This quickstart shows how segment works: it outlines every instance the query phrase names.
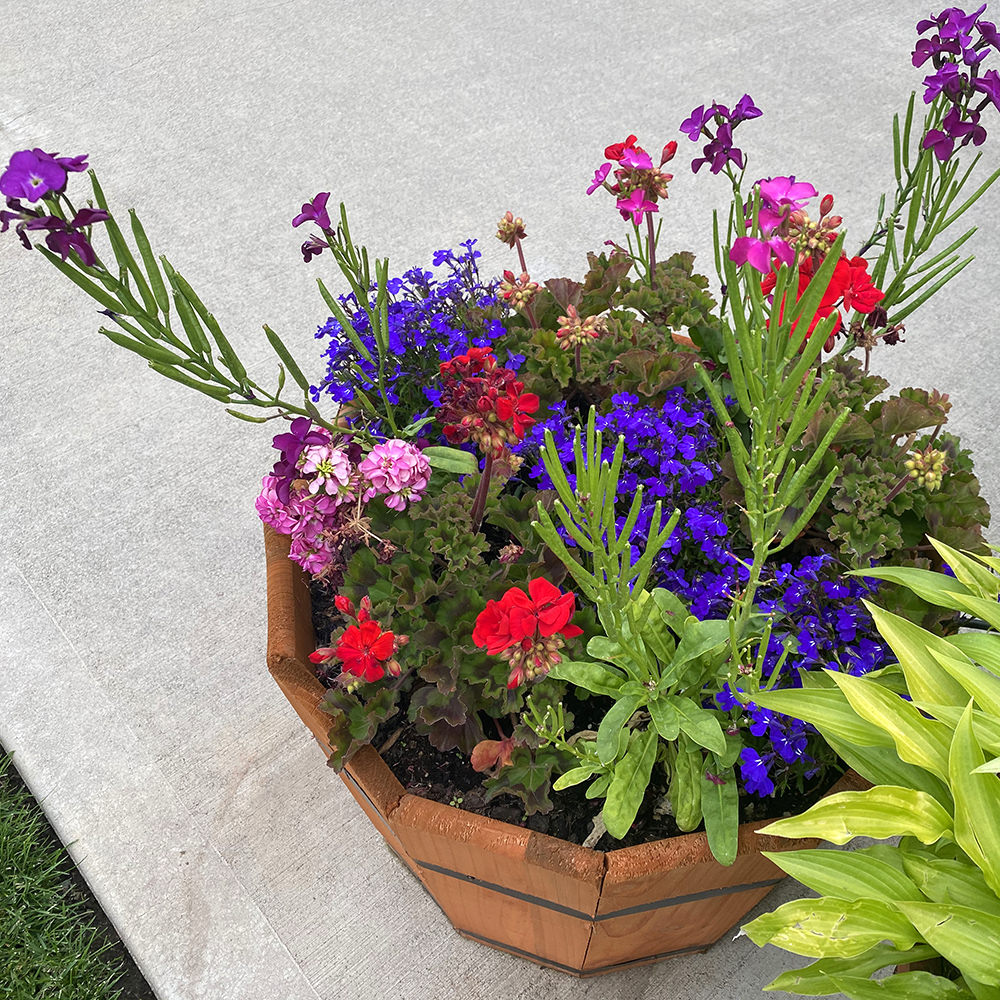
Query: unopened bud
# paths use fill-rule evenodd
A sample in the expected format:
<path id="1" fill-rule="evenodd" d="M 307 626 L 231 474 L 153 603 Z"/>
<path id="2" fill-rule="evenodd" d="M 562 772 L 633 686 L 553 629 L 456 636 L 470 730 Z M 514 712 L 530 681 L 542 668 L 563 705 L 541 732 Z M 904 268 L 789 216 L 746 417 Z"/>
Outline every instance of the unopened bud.
<path id="1" fill-rule="evenodd" d="M 821 216 L 827 216 L 831 211 L 834 204 L 834 199 L 831 194 L 827 194 L 822 199 L 820 205 L 820 212 Z M 836 223 L 839 225 L 840 220 Z"/>

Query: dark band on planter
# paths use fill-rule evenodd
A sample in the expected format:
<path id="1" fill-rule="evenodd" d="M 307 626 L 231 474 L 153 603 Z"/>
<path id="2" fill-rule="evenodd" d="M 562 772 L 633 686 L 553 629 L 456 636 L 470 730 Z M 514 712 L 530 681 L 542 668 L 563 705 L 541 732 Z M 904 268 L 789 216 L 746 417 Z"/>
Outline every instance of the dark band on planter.
<path id="1" fill-rule="evenodd" d="M 703 952 L 710 948 L 714 942 L 707 944 L 691 946 L 676 950 L 658 953 L 627 961 L 594 968 L 586 968 L 570 966 L 516 947 L 474 933 L 460 928 L 459 933 L 468 938 L 525 958 L 543 965 L 586 977 L 594 976 L 608 972 L 653 962 L 672 957 Z"/>
<path id="2" fill-rule="evenodd" d="M 721 888 L 673 897 L 597 915 L 573 909 L 546 899 L 483 880 L 424 861 L 415 859 L 414 863 L 421 868 L 456 879 L 567 915 L 586 920 L 602 921 L 668 907 L 676 906 L 710 898 L 772 887 L 782 881 L 783 877 Z"/>

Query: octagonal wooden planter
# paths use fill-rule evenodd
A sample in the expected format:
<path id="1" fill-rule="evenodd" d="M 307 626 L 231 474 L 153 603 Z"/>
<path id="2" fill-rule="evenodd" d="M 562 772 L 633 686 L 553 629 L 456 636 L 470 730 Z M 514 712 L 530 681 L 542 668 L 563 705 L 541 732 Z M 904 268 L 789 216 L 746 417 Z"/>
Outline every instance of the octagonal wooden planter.
<path id="1" fill-rule="evenodd" d="M 727 933 L 785 876 L 759 852 L 813 846 L 815 841 L 788 841 L 754 834 L 764 821 L 740 827 L 738 857 L 731 867 L 720 866 L 712 856 L 702 832 L 604 853 L 408 794 L 373 748 L 365 747 L 340 774 L 361 807 L 389 845 L 426 888 L 461 935 L 555 969 L 585 977 L 707 949 Z M 315 647 L 308 587 L 303 573 L 288 559 L 289 539 L 265 528 L 268 599 L 268 669 L 327 756 L 329 717 L 317 707 L 325 692 L 309 665 L 308 655 Z M 833 790 L 867 787 L 860 777 L 848 772 Z"/>

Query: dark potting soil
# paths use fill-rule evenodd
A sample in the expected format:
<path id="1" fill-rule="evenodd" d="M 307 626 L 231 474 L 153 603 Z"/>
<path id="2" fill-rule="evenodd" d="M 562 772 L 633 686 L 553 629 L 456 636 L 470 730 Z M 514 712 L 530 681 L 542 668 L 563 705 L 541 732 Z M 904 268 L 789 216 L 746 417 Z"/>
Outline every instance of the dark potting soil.
<path id="1" fill-rule="evenodd" d="M 520 798 L 507 792 L 487 800 L 486 776 L 472 769 L 468 756 L 457 750 L 440 752 L 406 718 L 406 694 L 402 696 L 399 711 L 379 728 L 372 743 L 407 792 L 485 816 L 582 845 L 594 830 L 594 820 L 600 813 L 602 800 L 585 798 L 587 783 L 549 794 L 554 807 L 550 812 L 526 815 Z M 671 814 L 660 806 L 667 791 L 664 771 L 658 769 L 627 837 L 619 842 L 606 833 L 589 846 L 604 851 L 633 846 L 682 834 Z M 798 814 L 820 799 L 843 772 L 828 773 L 822 783 L 803 792 L 791 788 L 779 796 L 763 799 L 743 795 L 740 802 L 740 823 Z M 333 608 L 332 595 L 313 587 L 313 625 L 320 645 L 328 645 L 331 633 L 341 629 L 344 617 Z M 579 700 L 571 694 L 566 699 L 566 708 L 574 713 L 577 729 L 597 728 L 604 699 Z M 329 686 L 334 677 L 317 670 L 320 681 Z"/>

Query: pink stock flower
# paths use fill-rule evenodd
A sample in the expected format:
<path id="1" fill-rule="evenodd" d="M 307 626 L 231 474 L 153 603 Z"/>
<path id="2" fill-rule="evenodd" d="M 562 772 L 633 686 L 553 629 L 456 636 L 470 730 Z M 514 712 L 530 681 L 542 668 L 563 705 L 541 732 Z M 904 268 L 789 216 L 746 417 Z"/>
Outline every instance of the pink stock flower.
<path id="1" fill-rule="evenodd" d="M 262 481 L 262 490 L 255 502 L 256 509 L 261 520 L 272 527 L 280 534 L 291 534 L 297 522 L 295 518 L 290 515 L 287 505 L 282 503 L 275 488 L 279 478 L 268 474 Z"/>
<path id="2" fill-rule="evenodd" d="M 363 493 L 363 500 L 367 501 L 376 495 L 384 495 L 386 506 L 397 511 L 404 511 L 408 503 L 419 501 L 428 483 L 431 471 L 429 463 L 420 450 L 408 442 L 396 438 L 374 446 L 358 467 L 360 474 L 368 484 Z"/>
<path id="3" fill-rule="evenodd" d="M 353 489 L 355 476 L 350 460 L 345 452 L 329 443 L 306 446 L 299 459 L 298 466 L 304 475 L 311 477 L 308 486 L 309 492 L 315 494 L 322 490 L 339 501 L 354 499 Z"/>

